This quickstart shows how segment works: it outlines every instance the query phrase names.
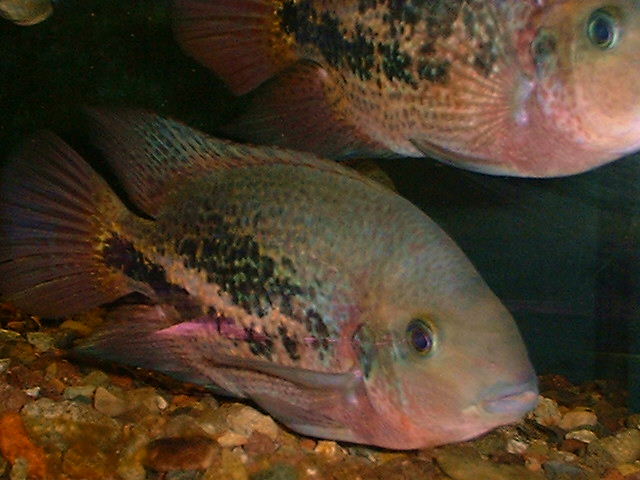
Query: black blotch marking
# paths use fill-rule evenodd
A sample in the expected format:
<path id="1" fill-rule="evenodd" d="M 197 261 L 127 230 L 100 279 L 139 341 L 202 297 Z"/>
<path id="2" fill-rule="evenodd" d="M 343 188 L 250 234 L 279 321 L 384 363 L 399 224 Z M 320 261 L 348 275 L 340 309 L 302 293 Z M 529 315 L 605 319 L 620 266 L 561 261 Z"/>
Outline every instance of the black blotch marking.
<path id="1" fill-rule="evenodd" d="M 446 83 L 449 77 L 449 72 L 451 65 L 448 60 L 431 59 L 422 61 L 418 64 L 418 74 L 421 79 L 424 79 L 434 83 Z"/>
<path id="2" fill-rule="evenodd" d="M 248 345 L 251 352 L 255 355 L 262 356 L 270 360 L 273 354 L 273 340 L 269 336 L 258 334 L 256 334 L 254 325 L 248 328 L 244 328 L 245 336 L 245 341 Z"/>
<path id="3" fill-rule="evenodd" d="M 362 80 L 371 80 L 375 62 L 373 42 L 366 37 L 374 35 L 371 30 L 364 29 L 362 25 L 357 24 L 352 32 L 347 32 L 342 25 L 338 17 L 327 12 L 320 14 L 314 9 L 310 1 L 306 0 L 295 3 L 291 0 L 285 2 L 279 12 L 281 28 L 284 32 L 294 35 L 298 43 L 312 45 L 318 48 L 329 64 L 335 68 L 346 67 Z"/>
<path id="4" fill-rule="evenodd" d="M 176 308 L 183 318 L 191 318 L 201 314 L 201 306 L 197 304 L 185 289 L 168 281 L 165 269 L 161 266 L 152 262 L 136 249 L 133 243 L 112 232 L 112 234 L 104 243 L 101 251 L 104 263 L 109 267 L 120 271 L 133 280 L 147 284 L 161 298 L 163 302 L 171 304 Z M 134 303 L 148 303 L 139 298 L 136 294 Z"/>
<path id="5" fill-rule="evenodd" d="M 165 271 L 163 267 L 149 261 L 142 253 L 135 249 L 134 245 L 129 241 L 121 237 L 114 233 L 104 242 L 102 249 L 103 261 L 108 267 L 119 270 L 132 279 L 149 284 L 153 289 L 158 288 L 167 287 L 171 285 L 167 280 Z"/>
<path id="6" fill-rule="evenodd" d="M 280 325 L 278 328 L 278 332 L 282 341 L 284 347 L 290 359 L 295 361 L 300 359 L 300 356 L 298 352 L 298 344 L 293 337 L 289 337 L 286 326 Z"/>
<path id="7" fill-rule="evenodd" d="M 411 70 L 412 61 L 410 56 L 401 50 L 397 41 L 390 44 L 385 44 L 381 43 L 378 48 L 382 58 L 382 68 L 387 78 L 392 81 L 397 79 L 410 85 L 416 87 L 417 84 Z"/>

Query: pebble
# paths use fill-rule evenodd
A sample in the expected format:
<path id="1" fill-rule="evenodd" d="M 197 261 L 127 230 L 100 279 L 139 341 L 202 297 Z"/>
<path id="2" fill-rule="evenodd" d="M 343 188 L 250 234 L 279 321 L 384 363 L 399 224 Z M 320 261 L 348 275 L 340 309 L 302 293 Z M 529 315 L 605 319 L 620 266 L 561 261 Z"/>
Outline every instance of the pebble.
<path id="1" fill-rule="evenodd" d="M 118 457 L 117 473 L 121 480 L 145 480 L 147 476 L 146 470 L 143 464 L 147 452 L 146 447 L 150 440 L 149 434 L 143 426 L 139 424 L 127 430 L 127 441 L 126 446 L 119 450 Z"/>
<path id="2" fill-rule="evenodd" d="M 588 453 L 592 455 L 598 455 L 602 449 L 612 458 L 614 464 L 632 463 L 640 458 L 640 430 L 634 429 L 626 429 L 619 432 L 614 436 L 602 438 L 591 443 L 588 448 Z"/>
<path id="3" fill-rule="evenodd" d="M 63 398 L 68 400 L 72 400 L 77 398 L 81 398 L 92 399 L 93 395 L 96 390 L 96 386 L 92 385 L 81 385 L 77 386 L 66 387 L 63 393 Z"/>
<path id="4" fill-rule="evenodd" d="M 633 414 L 628 417 L 627 418 L 625 422 L 626 427 L 640 429 L 640 414 Z"/>
<path id="5" fill-rule="evenodd" d="M 101 371 L 97 370 L 93 370 L 88 374 L 84 377 L 82 379 L 80 383 L 86 385 L 90 385 L 96 387 L 104 387 L 110 383 L 110 377 L 105 373 Z"/>
<path id="6" fill-rule="evenodd" d="M 454 445 L 438 449 L 435 453 L 435 458 L 439 466 L 444 472 L 448 476 L 455 480 L 533 480 L 545 480 L 544 474 L 539 471 L 532 471 L 524 466 L 518 465 L 509 465 L 492 463 L 477 452 L 474 449 L 462 446 Z"/>
<path id="7" fill-rule="evenodd" d="M 166 409 L 168 405 L 167 401 L 157 393 L 156 389 L 149 387 L 144 387 L 131 390 L 126 392 L 126 401 L 128 404 L 128 409 L 131 409 L 141 407 L 152 413 L 158 413 L 162 410 Z"/>
<path id="8" fill-rule="evenodd" d="M 347 452 L 343 449 L 335 441 L 319 440 L 313 452 L 320 454 L 328 456 L 333 457 L 340 455 L 346 455 Z"/>
<path id="9" fill-rule="evenodd" d="M 551 399 L 545 397 L 539 396 L 538 403 L 536 407 L 530 415 L 537 424 L 549 427 L 558 425 L 562 419 L 562 415 L 559 409 L 557 402 Z"/>
<path id="10" fill-rule="evenodd" d="M 248 437 L 255 431 L 263 434 L 275 441 L 278 434 L 278 427 L 274 420 L 269 416 L 265 415 L 250 407 L 244 405 L 236 404 L 227 414 L 226 419 L 229 426 L 234 432 L 239 433 Z"/>
<path id="11" fill-rule="evenodd" d="M 256 473 L 251 476 L 251 480 L 295 480 L 299 479 L 297 470 L 291 465 L 279 463 L 265 470 Z"/>
<path id="12" fill-rule="evenodd" d="M 0 374 L 6 372 L 10 365 L 11 361 L 11 359 L 9 358 L 4 358 L 0 359 Z"/>
<path id="13" fill-rule="evenodd" d="M 7 342 L 19 340 L 22 337 L 19 333 L 12 330 L 0 329 L 0 342 Z"/>
<path id="14" fill-rule="evenodd" d="M 555 461 L 544 462 L 543 468 L 547 477 L 551 479 L 574 480 L 598 480 L 598 476 L 592 472 L 588 472 L 580 467 L 562 462 Z"/>
<path id="15" fill-rule="evenodd" d="M 147 447 L 147 454 L 144 462 L 145 466 L 160 472 L 165 472 L 175 470 L 206 470 L 212 465 L 216 457 L 219 453 L 219 447 L 216 447 L 215 442 L 209 437 L 179 437 L 163 438 L 155 440 Z"/>
<path id="16" fill-rule="evenodd" d="M 587 430 L 574 430 L 565 434 L 565 439 L 570 440 L 576 440 L 588 444 L 597 440 L 599 440 L 597 436 L 593 431 Z"/>
<path id="17" fill-rule="evenodd" d="M 42 398 L 24 406 L 21 411 L 26 426 L 29 433 L 38 444 L 53 450 L 64 451 L 74 444 L 79 443 L 91 443 L 104 450 L 114 448 L 120 444 L 122 433 L 122 427 L 120 423 L 109 417 L 84 404 L 66 400 L 59 402 L 55 402 L 47 398 Z"/>
<path id="18" fill-rule="evenodd" d="M 598 420 L 596 414 L 592 411 L 584 409 L 575 409 L 564 414 L 558 425 L 562 430 L 569 431 L 585 426 L 593 426 L 597 424 Z"/>
<path id="19" fill-rule="evenodd" d="M 235 453 L 228 449 L 222 449 L 221 453 L 220 464 L 215 463 L 205 472 L 201 479 L 202 480 L 249 480 L 247 469 L 239 456 Z"/>
<path id="20" fill-rule="evenodd" d="M 55 340 L 53 336 L 47 333 L 43 332 L 27 332 L 27 341 L 35 347 L 36 351 L 42 353 L 53 349 L 55 345 Z"/>
<path id="21" fill-rule="evenodd" d="M 217 437 L 217 442 L 223 447 L 232 447 L 244 445 L 248 442 L 249 438 L 245 435 L 232 431 L 228 431 L 223 433 Z"/>
<path id="22" fill-rule="evenodd" d="M 112 417 L 116 417 L 124 413 L 131 408 L 128 402 L 112 393 L 104 387 L 97 387 L 95 390 L 93 407 L 99 412 Z"/>
<path id="23" fill-rule="evenodd" d="M 25 389 L 24 388 L 24 393 L 28 396 L 32 398 L 36 398 L 40 397 L 41 387 L 37 386 L 29 388 Z"/>
<path id="24" fill-rule="evenodd" d="M 28 476 L 29 465 L 27 460 L 23 458 L 18 458 L 14 463 L 10 471 L 9 480 L 27 480 Z"/>

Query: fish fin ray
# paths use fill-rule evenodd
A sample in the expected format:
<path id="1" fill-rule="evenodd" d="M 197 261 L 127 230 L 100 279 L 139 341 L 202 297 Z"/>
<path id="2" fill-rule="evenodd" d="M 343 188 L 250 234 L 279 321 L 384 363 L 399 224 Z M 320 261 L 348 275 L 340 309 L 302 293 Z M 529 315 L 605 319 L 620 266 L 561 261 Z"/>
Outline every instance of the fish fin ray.
<path id="1" fill-rule="evenodd" d="M 97 250 L 101 235 L 125 208 L 108 186 L 77 153 L 52 132 L 42 132 L 29 139 L 19 151 L 12 156 L 2 172 L 0 183 L 0 294 L 2 298 L 31 313 L 49 317 L 56 317 L 79 312 L 113 300 L 136 289 L 126 276 L 110 269 L 101 261 Z"/>
<path id="2" fill-rule="evenodd" d="M 311 61 L 301 61 L 264 84 L 252 94 L 248 109 L 236 120 L 226 127 L 225 132 L 231 136 L 260 144 L 277 145 L 303 151 L 310 151 L 327 158 L 342 158 L 371 156 L 386 157 L 392 155 L 385 146 L 372 138 L 340 112 L 344 99 L 340 88 L 320 65 Z"/>
<path id="3" fill-rule="evenodd" d="M 174 30 L 178 42 L 186 53 L 216 73 L 236 95 L 247 93 L 295 61 L 298 57 L 292 40 L 278 25 L 277 4 L 274 0 L 175 0 L 174 5 Z"/>

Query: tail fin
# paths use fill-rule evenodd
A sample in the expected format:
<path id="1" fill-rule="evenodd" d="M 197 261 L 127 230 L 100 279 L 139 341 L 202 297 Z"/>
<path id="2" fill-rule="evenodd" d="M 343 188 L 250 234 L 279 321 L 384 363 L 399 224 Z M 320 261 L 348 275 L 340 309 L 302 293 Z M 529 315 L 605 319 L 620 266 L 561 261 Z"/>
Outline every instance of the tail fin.
<path id="1" fill-rule="evenodd" d="M 0 175 L 0 297 L 31 313 L 49 317 L 57 317 L 85 310 L 116 299 L 135 290 L 127 276 L 108 267 L 102 260 L 100 249 L 101 241 L 120 215 L 127 211 L 108 186 L 77 153 L 53 133 L 45 132 L 35 136 L 5 166 Z"/>
<path id="2" fill-rule="evenodd" d="M 281 28 L 279 18 L 283 2 L 278 0 L 175 0 L 174 30 L 178 41 L 186 52 L 221 77 L 236 95 L 247 93 L 283 69 L 291 65 L 298 59 L 292 37 Z"/>

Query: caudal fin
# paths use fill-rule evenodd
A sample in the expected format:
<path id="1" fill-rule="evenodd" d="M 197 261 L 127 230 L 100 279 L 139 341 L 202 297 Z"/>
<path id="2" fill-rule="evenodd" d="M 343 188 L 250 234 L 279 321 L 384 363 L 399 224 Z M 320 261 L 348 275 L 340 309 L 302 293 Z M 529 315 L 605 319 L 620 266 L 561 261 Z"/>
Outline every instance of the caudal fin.
<path id="1" fill-rule="evenodd" d="M 31 313 L 49 317 L 57 317 L 85 310 L 116 299 L 134 290 L 129 279 L 120 272 L 111 269 L 101 260 L 101 242 L 119 216 L 126 210 L 109 187 L 80 156 L 59 138 L 50 132 L 43 132 L 31 138 L 0 172 L 0 297 Z"/>
<path id="2" fill-rule="evenodd" d="M 292 39 L 280 25 L 279 15 L 282 8 L 282 2 L 274 0 L 174 0 L 174 28 L 177 40 L 185 51 L 199 62 L 211 69 L 224 81 L 235 94 L 240 95 L 248 92 L 293 63 L 298 59 Z"/>

